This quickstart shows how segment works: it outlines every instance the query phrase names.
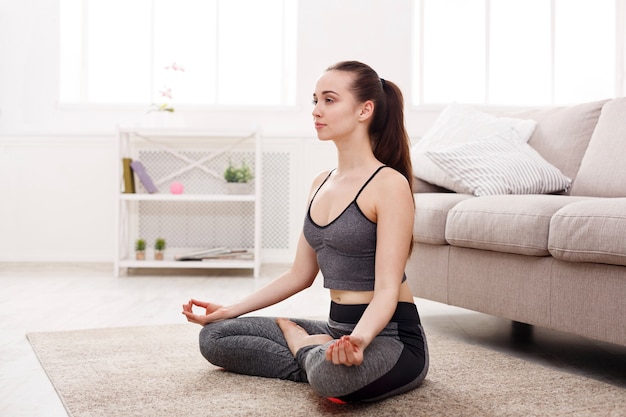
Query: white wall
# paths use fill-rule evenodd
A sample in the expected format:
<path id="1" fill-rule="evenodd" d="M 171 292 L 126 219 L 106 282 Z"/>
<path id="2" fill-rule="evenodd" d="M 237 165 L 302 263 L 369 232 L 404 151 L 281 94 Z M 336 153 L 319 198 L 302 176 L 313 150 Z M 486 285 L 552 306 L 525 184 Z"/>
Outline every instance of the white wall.
<path id="1" fill-rule="evenodd" d="M 62 136 L 20 137 L 1 137 L 0 145 L 0 261 L 111 261 L 113 254 L 113 244 L 115 196 L 114 188 L 117 160 L 109 137 L 88 138 Z"/>
<path id="2" fill-rule="evenodd" d="M 0 0 L 0 261 L 88 261 L 113 262 L 114 217 L 117 159 L 115 152 L 115 126 L 120 123 L 134 123 L 144 116 L 145 108 L 115 110 L 105 107 L 60 106 L 57 101 L 58 77 L 58 3 L 50 0 Z M 411 85 L 411 30 L 412 2 L 407 0 L 299 0 L 298 45 L 297 104 L 295 108 L 272 110 L 178 109 L 189 124 L 228 126 L 257 123 L 270 146 L 286 146 L 293 155 L 290 193 L 292 200 L 290 218 L 294 243 L 300 228 L 306 191 L 311 177 L 321 169 L 335 166 L 334 151 L 331 144 L 321 144 L 316 141 L 312 125 L 310 101 L 314 82 L 325 67 L 339 60 L 354 59 L 370 63 L 382 77 L 397 82 L 408 98 Z M 412 137 L 419 137 L 435 119 L 437 109 L 409 109 L 406 113 L 407 128 Z M 289 261 L 291 254 L 287 254 L 282 261 Z"/>

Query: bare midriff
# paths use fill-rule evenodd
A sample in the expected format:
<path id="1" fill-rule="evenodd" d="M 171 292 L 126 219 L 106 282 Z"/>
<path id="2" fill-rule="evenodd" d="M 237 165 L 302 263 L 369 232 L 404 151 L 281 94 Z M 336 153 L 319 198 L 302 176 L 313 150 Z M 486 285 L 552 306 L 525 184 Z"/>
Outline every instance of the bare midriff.
<path id="1" fill-rule="evenodd" d="M 374 296 L 374 291 L 360 291 L 338 290 L 332 290 L 331 288 L 330 293 L 331 300 L 338 304 L 345 304 L 349 305 L 362 304 L 369 304 Z M 400 286 L 399 302 L 409 302 L 413 303 L 414 301 L 412 294 L 406 281 Z"/>

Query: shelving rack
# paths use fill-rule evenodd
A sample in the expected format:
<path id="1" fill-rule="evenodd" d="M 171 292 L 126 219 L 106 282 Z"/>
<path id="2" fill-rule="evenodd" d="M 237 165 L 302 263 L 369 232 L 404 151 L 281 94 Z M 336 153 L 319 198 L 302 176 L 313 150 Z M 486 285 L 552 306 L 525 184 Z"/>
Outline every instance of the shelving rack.
<path id="1" fill-rule="evenodd" d="M 254 277 L 258 277 L 261 263 L 261 203 L 262 147 L 260 135 L 257 129 L 216 131 L 211 129 L 160 128 L 144 128 L 119 126 L 118 131 L 118 171 L 116 213 L 117 226 L 114 268 L 116 277 L 132 268 L 252 269 Z M 254 176 L 251 194 L 228 194 L 222 174 L 227 160 L 237 155 L 248 155 L 254 153 L 252 165 Z M 176 261 L 175 256 L 183 253 L 220 246 L 219 237 L 227 240 L 240 235 L 246 249 L 252 254 L 252 259 L 216 259 L 196 261 Z M 145 260 L 134 260 L 134 243 L 141 233 L 140 229 L 149 234 L 157 234 L 167 229 L 174 237 L 163 235 L 168 243 L 164 261 L 155 261 L 149 249 Z M 158 189 L 158 193 L 147 193 L 135 175 L 135 193 L 124 193 L 123 157 L 141 161 Z M 183 183 L 185 190 L 182 194 L 172 194 L 168 186 L 174 181 Z M 254 226 L 251 240 L 244 219 L 238 219 L 238 215 L 245 216 L 250 213 Z M 168 222 L 179 224 L 194 223 L 186 227 L 170 226 Z M 185 234 L 185 228 L 196 233 L 195 239 L 189 239 L 190 232 Z M 149 218 L 151 225 L 145 225 L 144 218 Z M 203 242 L 203 236 L 211 237 L 210 241 Z M 216 216 L 211 207 L 218 207 Z M 169 246 L 177 241 L 183 245 Z M 203 228 L 213 232 L 201 233 Z M 191 245 L 186 240 L 193 240 Z"/>

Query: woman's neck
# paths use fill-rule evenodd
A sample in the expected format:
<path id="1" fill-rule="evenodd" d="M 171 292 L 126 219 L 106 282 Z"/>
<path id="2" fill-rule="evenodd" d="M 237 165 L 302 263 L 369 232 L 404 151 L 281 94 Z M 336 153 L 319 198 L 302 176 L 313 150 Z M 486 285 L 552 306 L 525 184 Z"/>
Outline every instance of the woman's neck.
<path id="1" fill-rule="evenodd" d="M 356 171 L 369 170 L 373 167 L 381 164 L 374 155 L 368 138 L 360 138 L 360 140 L 354 140 L 349 143 L 344 142 L 340 143 L 336 143 L 338 159 L 337 168 L 337 174 L 345 174 Z"/>

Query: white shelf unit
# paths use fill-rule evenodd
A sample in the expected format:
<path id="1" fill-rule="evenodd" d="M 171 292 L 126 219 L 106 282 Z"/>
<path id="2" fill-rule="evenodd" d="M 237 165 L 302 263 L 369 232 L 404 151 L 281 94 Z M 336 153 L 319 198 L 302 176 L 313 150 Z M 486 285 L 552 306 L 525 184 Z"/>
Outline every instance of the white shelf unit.
<path id="1" fill-rule="evenodd" d="M 129 268 L 252 269 L 255 279 L 259 275 L 261 263 L 261 200 L 262 150 L 260 134 L 257 129 L 224 131 L 217 131 L 210 129 L 150 128 L 122 127 L 118 127 L 118 170 L 116 214 L 117 230 L 114 267 L 115 276 L 125 275 Z M 237 228 L 244 228 L 241 239 L 252 244 L 237 247 L 248 249 L 252 254 L 252 259 L 216 259 L 197 261 L 178 261 L 174 259 L 176 255 L 201 249 L 226 246 L 218 243 L 219 236 L 228 237 L 237 236 Z M 234 156 L 240 154 L 251 156 L 252 161 L 245 162 L 253 166 L 254 178 L 250 194 L 227 194 L 223 177 L 224 164 Z M 161 261 L 153 260 L 153 251 L 149 248 L 152 242 L 147 239 L 146 260 L 135 260 L 134 243 L 140 237 L 144 211 L 150 211 L 150 225 L 145 229 L 166 239 L 168 245 L 165 252 L 165 259 Z M 148 194 L 135 174 L 135 193 L 124 193 L 123 157 L 141 161 L 158 189 L 157 193 Z M 171 245 L 173 239 L 186 243 L 185 227 L 168 226 L 168 213 L 172 211 L 171 207 L 176 207 L 177 213 L 175 220 L 179 222 L 196 222 L 186 228 L 196 234 L 193 244 Z M 197 231 L 199 222 L 201 226 L 218 226 L 211 243 L 204 243 L 202 233 Z M 170 194 L 169 187 L 173 181 L 184 183 L 185 191 L 181 194 Z M 253 220 L 253 227 L 248 229 L 244 223 L 238 224 L 238 212 Z M 216 219 L 212 214 L 210 207 L 224 205 Z M 171 239 L 161 230 L 168 230 L 179 238 Z M 142 159 L 146 155 L 154 157 L 151 163 Z M 184 181 L 188 181 L 192 184 L 189 190 Z M 253 229 L 251 239 L 249 229 Z"/>

